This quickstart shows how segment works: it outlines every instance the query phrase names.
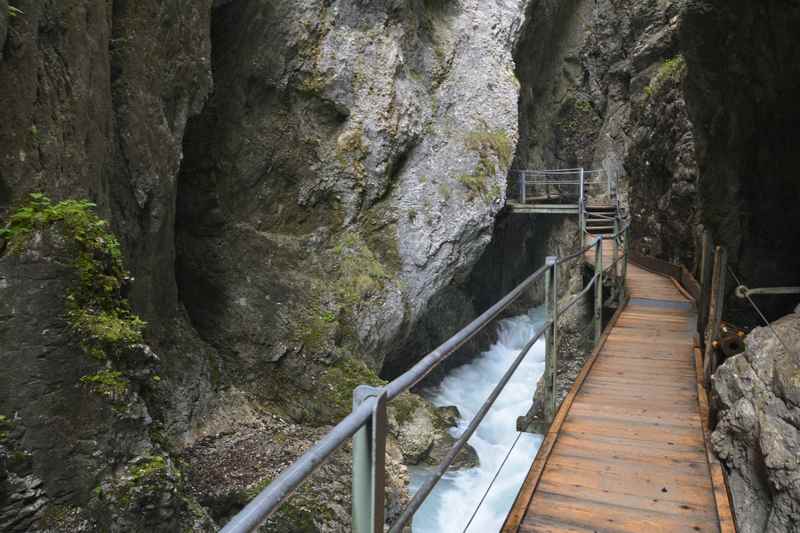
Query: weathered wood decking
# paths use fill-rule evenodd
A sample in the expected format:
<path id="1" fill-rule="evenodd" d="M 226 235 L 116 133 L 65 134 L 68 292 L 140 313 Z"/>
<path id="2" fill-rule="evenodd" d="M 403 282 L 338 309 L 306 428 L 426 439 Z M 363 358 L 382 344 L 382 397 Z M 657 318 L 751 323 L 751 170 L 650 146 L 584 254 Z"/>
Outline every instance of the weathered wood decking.
<path id="1" fill-rule="evenodd" d="M 601 343 L 590 358 L 558 412 L 504 526 L 503 532 L 735 532 L 720 466 L 707 451 L 707 403 L 696 360 L 700 352 L 694 347 L 695 313 L 693 305 L 671 280 L 631 264 L 626 275 L 631 300 L 614 315 Z M 612 259 L 610 245 L 603 255 L 607 266 Z"/>

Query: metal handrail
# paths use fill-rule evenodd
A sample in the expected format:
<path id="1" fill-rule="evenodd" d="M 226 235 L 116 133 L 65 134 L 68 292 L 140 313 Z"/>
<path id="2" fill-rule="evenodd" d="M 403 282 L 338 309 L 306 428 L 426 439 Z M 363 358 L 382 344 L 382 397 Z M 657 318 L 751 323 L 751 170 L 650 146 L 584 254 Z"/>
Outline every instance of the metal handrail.
<path id="1" fill-rule="evenodd" d="M 254 529 L 274 512 L 308 476 L 316 470 L 327 458 L 365 425 L 372 416 L 374 400 L 370 398 L 356 408 L 260 493 L 222 529 L 222 533 L 246 532 Z M 529 286 L 543 277 L 548 268 L 545 264 L 497 303 L 421 360 L 408 371 L 394 380 L 386 386 L 387 400 L 392 400 L 418 383 L 442 362 L 464 344 L 469 341 L 518 298 Z"/>
<path id="2" fill-rule="evenodd" d="M 392 526 L 389 533 L 399 533 L 410 520 L 444 474 L 452 464 L 458 454 L 483 420 L 488 412 L 532 347 L 551 326 L 553 322 L 549 320 L 541 327 L 520 352 L 487 399 L 473 418 L 467 428 L 437 467 L 433 474 L 417 491 L 409 504 L 398 519 Z"/>
<path id="3" fill-rule="evenodd" d="M 543 335 L 547 335 L 545 376 L 551 396 L 546 415 L 551 419 L 555 412 L 558 317 L 577 303 L 594 286 L 596 290 L 594 323 L 596 331 L 602 322 L 602 241 L 626 236 L 630 226 L 629 222 L 612 236 L 601 236 L 592 244 L 565 258 L 549 257 L 546 263 L 494 305 L 400 376 L 384 387 L 376 388 L 361 386 L 354 391 L 354 409 L 349 414 L 265 488 L 222 529 L 223 533 L 249 532 L 257 528 L 320 466 L 349 439 L 353 437 L 353 529 L 358 533 L 383 532 L 383 512 L 386 403 L 412 388 L 452 354 L 481 331 L 514 302 L 534 283 L 544 278 L 548 318 L 517 356 L 476 415 L 434 472 L 417 492 L 390 531 L 400 532 L 456 458 L 532 347 Z M 578 257 L 594 247 L 600 268 L 578 295 L 559 312 L 558 306 L 558 266 Z"/>

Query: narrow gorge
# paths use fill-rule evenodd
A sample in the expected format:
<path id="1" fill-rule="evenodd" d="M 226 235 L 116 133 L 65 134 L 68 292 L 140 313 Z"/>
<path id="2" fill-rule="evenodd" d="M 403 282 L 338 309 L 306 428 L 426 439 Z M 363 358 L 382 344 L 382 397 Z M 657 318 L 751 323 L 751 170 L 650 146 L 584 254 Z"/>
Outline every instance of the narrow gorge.
<path id="1" fill-rule="evenodd" d="M 582 229 L 577 215 L 514 214 L 521 169 L 595 169 L 608 178 L 632 226 L 631 252 L 679 265 L 699 277 L 704 233 L 728 251 L 730 270 L 723 319 L 746 332 L 744 352 L 724 360 L 710 386 L 713 450 L 725 468 L 739 532 L 791 532 L 800 529 L 800 302 L 797 295 L 757 296 L 764 318 L 736 294 L 734 276 L 749 287 L 800 287 L 800 186 L 793 159 L 800 129 L 800 1 L 785 0 L 0 0 L 0 530 L 11 532 L 217 531 L 353 409 L 353 390 L 359 385 L 382 386 L 398 377 L 531 275 L 550 256 L 567 256 L 580 248 Z M 388 404 L 385 518 L 396 521 L 431 468 L 443 458 L 500 376 L 542 318 L 545 291 L 531 290 L 413 389 Z M 463 488 L 490 482 L 516 436 L 528 453 L 510 457 L 513 478 L 497 478 L 504 494 L 470 531 L 498 529 L 543 438 L 543 345 L 537 345 L 499 405 L 448 474 L 450 493 L 433 498 L 413 531 L 462 531 L 445 512 L 463 503 L 469 516 Z M 346 444 L 259 528 L 261 532 L 351 532 L 351 446 Z M 566 313 L 558 345 L 559 398 L 564 397 L 592 350 L 592 293 Z M 556 299 L 565 303 L 578 295 L 592 274 L 580 260 L 562 269 Z"/>

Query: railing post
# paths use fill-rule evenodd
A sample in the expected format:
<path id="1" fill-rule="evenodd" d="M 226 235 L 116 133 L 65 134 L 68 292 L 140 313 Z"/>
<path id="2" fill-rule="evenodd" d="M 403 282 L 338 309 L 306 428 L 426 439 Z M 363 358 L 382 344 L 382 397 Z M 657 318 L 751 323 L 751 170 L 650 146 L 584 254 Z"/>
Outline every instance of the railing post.
<path id="1" fill-rule="evenodd" d="M 718 246 L 716 248 L 709 306 L 709 313 L 708 324 L 705 335 L 704 374 L 704 378 L 706 389 L 710 386 L 711 375 L 715 372 L 717 366 L 716 353 L 712 342 L 718 339 L 722 317 L 725 293 L 725 288 L 727 261 L 727 252 L 725 248 Z"/>
<path id="2" fill-rule="evenodd" d="M 698 313 L 699 313 L 699 320 L 698 327 L 701 335 L 705 334 L 709 318 L 709 301 L 711 288 L 712 270 L 712 263 L 713 259 L 712 252 L 712 237 L 710 229 L 706 228 L 703 233 L 699 277 L 701 289 Z"/>
<path id="3" fill-rule="evenodd" d="M 618 269 L 619 269 L 619 241 L 622 237 L 619 233 L 619 218 L 615 218 L 613 232 L 614 230 L 613 245 L 613 286 L 613 292 L 610 296 L 610 302 L 617 298 L 621 287 L 619 285 L 620 281 Z"/>
<path id="4" fill-rule="evenodd" d="M 548 320 L 553 320 L 546 334 L 545 383 L 546 397 L 546 417 L 548 422 L 552 422 L 555 416 L 557 396 L 557 379 L 558 325 L 558 272 L 557 257 L 551 256 L 546 258 L 546 264 L 548 268 L 545 279 L 545 285 L 546 311 Z"/>
<path id="5" fill-rule="evenodd" d="M 579 217 L 580 249 L 585 248 L 585 223 L 584 200 L 584 191 L 585 187 L 584 174 L 584 169 L 580 168 L 579 185 L 579 200 L 578 205 Z"/>
<path id="6" fill-rule="evenodd" d="M 627 290 L 627 272 L 628 260 L 630 252 L 630 224 L 625 229 L 624 233 L 623 248 L 623 256 L 621 278 L 621 290 L 619 296 L 619 305 L 622 306 Z"/>
<path id="7" fill-rule="evenodd" d="M 527 180 L 526 176 L 525 171 L 520 171 L 520 193 L 521 203 L 524 204 L 526 203 L 526 196 Z"/>
<path id="8" fill-rule="evenodd" d="M 386 402 L 387 394 L 385 389 L 362 385 L 353 390 L 353 409 L 374 397 L 374 403 L 371 419 L 353 436 L 352 501 L 352 532 L 357 533 L 382 533 L 384 528 L 385 462 L 386 427 Z"/>
<path id="9" fill-rule="evenodd" d="M 595 342 L 595 346 L 599 343 L 602 332 L 603 286 L 603 259 L 602 255 L 603 243 L 603 237 L 599 236 L 597 241 L 595 253 L 595 271 L 597 278 L 595 289 L 595 306 L 594 310 Z"/>

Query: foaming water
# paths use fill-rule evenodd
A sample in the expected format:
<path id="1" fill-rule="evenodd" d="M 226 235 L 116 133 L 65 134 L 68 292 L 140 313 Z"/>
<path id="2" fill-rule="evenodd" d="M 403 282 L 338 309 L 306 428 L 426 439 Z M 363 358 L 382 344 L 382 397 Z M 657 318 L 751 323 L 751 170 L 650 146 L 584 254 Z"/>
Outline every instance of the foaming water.
<path id="1" fill-rule="evenodd" d="M 413 519 L 413 533 L 462 532 L 517 436 L 516 419 L 530 408 L 535 387 L 544 370 L 544 339 L 535 344 L 469 441 L 481 459 L 479 467 L 446 473 Z M 470 363 L 454 369 L 438 386 L 423 394 L 437 406 L 456 405 L 462 415 L 458 427 L 451 429 L 451 434 L 456 437 L 462 434 L 483 403 L 524 346 L 533 336 L 544 321 L 543 309 L 535 309 L 524 315 L 502 320 L 498 324 L 498 341 Z M 468 530 L 474 533 L 485 533 L 499 531 L 542 441 L 539 435 L 522 434 L 518 442 Z M 430 469 L 423 467 L 412 467 L 411 472 L 411 491 L 415 492 L 430 475 Z"/>

